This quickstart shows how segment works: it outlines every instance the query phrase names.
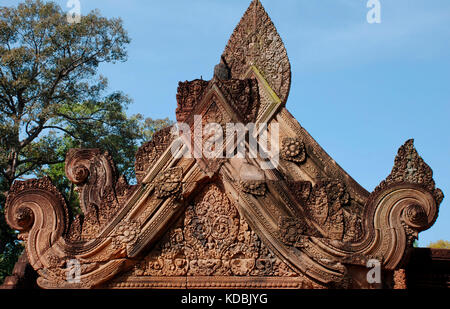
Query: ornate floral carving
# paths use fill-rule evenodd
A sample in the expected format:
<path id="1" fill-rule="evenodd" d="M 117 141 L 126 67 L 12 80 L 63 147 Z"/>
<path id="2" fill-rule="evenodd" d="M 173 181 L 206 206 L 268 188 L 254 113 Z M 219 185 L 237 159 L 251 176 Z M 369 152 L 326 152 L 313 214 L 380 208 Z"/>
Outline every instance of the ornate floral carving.
<path id="1" fill-rule="evenodd" d="M 176 110 L 176 118 L 179 123 L 184 123 L 190 115 L 196 106 L 201 100 L 209 83 L 209 82 L 201 80 L 195 80 L 190 82 L 180 82 L 178 87 L 177 100 L 178 106 Z"/>
<path id="2" fill-rule="evenodd" d="M 406 235 L 406 245 L 407 247 L 411 247 L 415 244 L 414 243 L 418 238 L 418 231 L 414 229 L 408 224 L 404 221 L 401 221 L 401 225 L 402 225 Z"/>
<path id="3" fill-rule="evenodd" d="M 296 275 L 288 266 L 281 261 L 268 249 L 264 245 L 256 234 L 251 230 L 246 222 L 240 216 L 237 210 L 220 187 L 210 183 L 188 208 L 185 214 L 173 228 L 168 232 L 150 255 L 140 264 L 135 267 L 133 273 L 138 276 L 288 276 Z"/>
<path id="4" fill-rule="evenodd" d="M 183 172 L 182 168 L 172 168 L 165 171 L 156 178 L 155 183 L 155 188 L 156 196 L 161 199 L 176 195 L 181 191 L 182 187 L 182 183 Z"/>
<path id="5" fill-rule="evenodd" d="M 243 192 L 257 196 L 263 196 L 265 195 L 267 190 L 267 186 L 265 181 L 257 181 L 241 180 L 240 182 L 240 186 Z"/>
<path id="6" fill-rule="evenodd" d="M 301 237 L 307 230 L 307 224 L 302 220 L 298 218 L 282 217 L 279 222 L 280 238 L 284 244 L 291 246 L 302 247 Z"/>
<path id="7" fill-rule="evenodd" d="M 281 152 L 281 158 L 285 160 L 290 161 L 297 163 L 303 163 L 306 159 L 306 149 L 304 143 L 297 138 L 285 138 L 282 143 Z"/>
<path id="8" fill-rule="evenodd" d="M 55 255 L 50 255 L 47 257 L 48 265 L 51 268 L 60 268 L 63 264 L 64 263 L 62 259 L 59 257 Z"/>
<path id="9" fill-rule="evenodd" d="M 112 243 L 114 248 L 125 248 L 131 245 L 136 241 L 138 236 L 140 233 L 140 222 L 132 220 L 128 220 L 119 224 L 114 232 L 113 237 Z"/>
<path id="10" fill-rule="evenodd" d="M 394 289 L 400 290 L 404 290 L 407 289 L 407 282 L 406 273 L 405 269 L 399 269 L 394 272 Z"/>
<path id="11" fill-rule="evenodd" d="M 290 64 L 285 47 L 274 25 L 259 0 L 254 0 L 235 29 L 223 54 L 225 60 L 227 65 L 231 70 L 231 77 L 237 79 L 242 79 L 252 65 L 256 66 L 283 103 L 286 103 L 290 88 L 291 78 L 291 73 Z"/>

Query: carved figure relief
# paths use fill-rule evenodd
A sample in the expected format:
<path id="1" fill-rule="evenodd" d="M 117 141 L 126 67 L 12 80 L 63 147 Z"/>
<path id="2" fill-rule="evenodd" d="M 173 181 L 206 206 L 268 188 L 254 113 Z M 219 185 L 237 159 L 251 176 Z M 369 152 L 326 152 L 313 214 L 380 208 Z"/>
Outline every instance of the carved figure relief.
<path id="1" fill-rule="evenodd" d="M 304 206 L 304 210 L 309 214 L 310 218 L 316 222 L 321 228 L 322 236 L 331 239 L 348 241 L 355 240 L 362 236 L 361 220 L 358 213 L 350 207 L 350 196 L 342 182 L 329 180 L 319 182 L 314 186 L 309 182 L 289 182 L 291 191 L 296 197 L 299 202 Z M 306 229 L 298 229 L 297 235 L 291 237 L 300 237 Z M 280 230 L 284 229 L 283 225 L 280 225 Z M 295 231 L 291 228 L 291 234 Z"/>
<path id="2" fill-rule="evenodd" d="M 239 117 L 242 122 L 245 123 L 255 122 L 258 114 L 259 104 L 259 95 L 258 84 L 256 80 L 252 79 L 247 79 L 243 80 L 233 79 L 235 80 L 223 81 L 218 81 L 217 84 L 220 89 L 227 100 L 234 110 L 234 111 Z"/>
<path id="3" fill-rule="evenodd" d="M 290 246 L 301 247 L 301 241 L 302 237 L 307 230 L 307 225 L 301 218 L 282 217 L 280 221 L 279 226 L 280 232 L 279 232 L 281 240 L 283 241 L 283 243 Z"/>

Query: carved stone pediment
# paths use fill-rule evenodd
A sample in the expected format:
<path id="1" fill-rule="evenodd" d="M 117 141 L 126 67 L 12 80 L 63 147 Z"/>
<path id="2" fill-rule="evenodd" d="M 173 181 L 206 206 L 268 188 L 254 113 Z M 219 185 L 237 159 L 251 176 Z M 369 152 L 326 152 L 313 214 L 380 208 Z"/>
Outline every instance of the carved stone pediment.
<path id="1" fill-rule="evenodd" d="M 78 188 L 83 216 L 70 218 L 64 199 L 48 178 L 14 183 L 6 202 L 6 218 L 9 225 L 20 232 L 30 264 L 39 274 L 38 284 L 44 288 L 369 288 L 370 284 L 364 281 L 367 262 L 372 259 L 379 260 L 388 279 L 398 275 L 419 232 L 427 229 L 436 221 L 443 194 L 435 185 L 431 168 L 420 157 L 411 140 L 400 148 L 391 173 L 372 193 L 365 190 L 332 159 L 286 109 L 291 79 L 290 65 L 285 48 L 273 24 L 259 1 L 254 0 L 232 35 L 211 81 L 198 80 L 180 83 L 178 88 L 176 118 L 190 130 L 200 129 L 200 138 L 168 128 L 156 133 L 153 140 L 143 145 L 136 154 L 137 186 L 131 186 L 118 174 L 109 154 L 96 149 L 74 149 L 67 154 L 66 175 Z M 267 128 L 267 136 L 278 136 L 279 158 L 265 157 L 269 150 L 260 139 L 256 142 L 260 151 L 254 156 L 249 154 L 253 149 L 250 142 L 240 140 L 231 151 L 243 145 L 244 155 L 208 157 L 207 151 L 220 155 L 228 151 L 228 141 L 215 148 L 202 147 L 196 154 L 198 143 L 211 138 L 205 127 L 216 125 L 222 130 L 228 123 L 255 124 Z M 76 282 L 67 279 L 69 261 L 78 261 L 80 273 Z M 244 136 L 251 138 L 252 133 L 247 129 Z"/>
<path id="2" fill-rule="evenodd" d="M 268 248 L 264 244 L 241 216 L 237 208 L 224 191 L 220 184 L 210 183 L 205 186 L 188 205 L 184 213 L 155 246 L 146 254 L 144 258 L 130 270 L 109 283 L 108 287 L 120 287 L 127 286 L 144 287 L 148 286 L 171 287 L 176 281 L 185 288 L 187 284 L 192 285 L 196 278 L 208 277 L 202 285 L 207 288 L 216 287 L 230 287 L 232 283 L 238 286 L 238 282 L 231 279 L 245 277 L 261 280 L 269 279 L 271 284 L 285 285 L 286 281 L 305 288 L 320 287 L 316 283 L 297 273 L 280 259 Z M 242 287 L 250 283 L 241 282 Z M 295 280 L 285 280 L 290 278 L 295 278 Z M 230 278 L 227 282 L 226 277 Z"/>

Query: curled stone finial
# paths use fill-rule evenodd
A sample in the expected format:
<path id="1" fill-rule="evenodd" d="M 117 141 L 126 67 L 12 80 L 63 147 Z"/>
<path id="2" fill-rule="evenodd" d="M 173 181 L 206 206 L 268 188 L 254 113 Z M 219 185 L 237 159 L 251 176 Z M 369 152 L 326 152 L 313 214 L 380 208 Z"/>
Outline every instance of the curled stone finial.
<path id="1" fill-rule="evenodd" d="M 397 184 L 401 184 L 405 183 L 418 185 L 426 189 L 431 193 L 432 193 L 437 205 L 439 206 L 445 196 L 442 191 L 436 187 L 433 178 L 433 171 L 420 156 L 414 146 L 414 140 L 412 139 L 406 142 L 403 146 L 401 146 L 395 159 L 394 166 L 391 173 L 374 191 L 377 192 L 384 189 L 389 186 Z"/>
<path id="2" fill-rule="evenodd" d="M 88 179 L 90 175 L 89 169 L 91 164 L 91 159 L 101 154 L 99 149 L 70 149 L 66 156 L 65 171 L 67 176 L 69 180 L 73 183 L 77 185 L 81 185 L 85 183 Z"/>
<path id="3" fill-rule="evenodd" d="M 432 170 L 419 155 L 414 146 L 414 140 L 408 140 L 399 150 L 391 173 L 371 194 L 365 205 L 366 213 L 374 215 L 369 218 L 369 222 L 373 222 L 375 229 L 368 230 L 368 238 L 381 245 L 373 245 L 364 254 L 380 255 L 385 257 L 384 268 L 389 269 L 395 269 L 403 262 L 406 248 L 411 247 L 421 231 L 428 229 L 436 221 L 443 196 L 442 191 L 435 186 Z M 398 232 L 393 239 L 392 228 Z M 375 231 L 380 231 L 379 235 L 375 237 Z"/>
<path id="4" fill-rule="evenodd" d="M 67 229 L 68 219 L 68 213 L 64 198 L 59 192 L 48 177 L 40 179 L 34 179 L 23 181 L 16 181 L 10 189 L 5 205 L 5 214 L 8 224 L 13 228 L 23 233 L 28 232 L 33 226 L 37 217 L 42 218 L 42 213 L 38 211 L 37 204 L 50 205 L 57 209 L 53 211 L 48 211 L 47 215 L 58 216 L 58 228 L 62 233 Z M 27 195 L 34 195 L 31 201 Z"/>

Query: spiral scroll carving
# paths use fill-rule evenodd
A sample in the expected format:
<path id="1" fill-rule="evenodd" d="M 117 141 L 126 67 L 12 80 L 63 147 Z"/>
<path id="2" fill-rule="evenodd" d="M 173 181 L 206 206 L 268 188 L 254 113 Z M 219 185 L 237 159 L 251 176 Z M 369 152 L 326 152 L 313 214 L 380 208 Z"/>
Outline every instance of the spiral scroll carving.
<path id="1" fill-rule="evenodd" d="M 89 176 L 89 169 L 91 165 L 91 160 L 97 156 L 99 156 L 101 153 L 99 149 L 70 149 L 66 156 L 66 162 L 65 169 L 66 175 L 71 182 L 77 185 L 81 185 L 87 181 Z"/>
<path id="2" fill-rule="evenodd" d="M 19 238 L 24 240 L 26 251 L 30 264 L 39 274 L 38 285 L 45 288 L 62 287 L 89 287 L 94 286 L 118 272 L 125 262 L 119 248 L 112 247 L 103 253 L 98 249 L 108 247 L 108 237 L 99 237 L 98 232 L 107 225 L 124 204 L 132 189 L 126 182 L 125 177 L 117 178 L 114 163 L 108 154 L 95 149 L 88 150 L 76 149 L 69 151 L 66 162 L 66 172 L 69 179 L 77 184 L 84 215 L 80 221 L 80 215 L 72 221 L 64 198 L 48 177 L 23 181 L 16 181 L 10 189 L 5 206 L 5 214 L 7 222 L 12 228 L 19 231 Z M 71 285 L 66 280 L 66 262 L 73 257 L 82 261 L 83 278 L 79 285 Z M 76 234 L 73 230 L 77 225 L 80 229 L 79 238 L 73 239 L 72 235 Z M 128 231 L 123 231 L 123 236 L 116 239 L 127 241 Z"/>
<path id="3" fill-rule="evenodd" d="M 373 196 L 366 206 L 373 211 L 373 220 L 374 230 L 379 232 L 374 234 L 371 243 L 371 249 L 364 251 L 365 255 L 376 256 L 383 257 L 384 268 L 394 270 L 402 263 L 407 248 L 412 246 L 414 241 L 418 238 L 418 233 L 428 228 L 433 224 L 437 217 L 438 211 L 438 206 L 432 194 L 421 187 L 407 184 L 393 186 L 382 191 Z"/>
<path id="4" fill-rule="evenodd" d="M 108 224 L 113 217 L 120 209 L 129 194 L 133 191 L 133 187 L 129 185 L 124 177 L 118 177 L 115 164 L 110 156 L 107 152 L 103 153 L 98 149 L 71 149 L 68 153 L 66 159 L 66 174 L 70 181 L 77 185 L 77 189 L 80 194 L 80 204 L 83 215 L 81 230 L 71 230 L 71 235 L 75 238 L 88 240 L 96 237 L 101 228 Z"/>
<path id="5" fill-rule="evenodd" d="M 428 216 L 425 209 L 421 206 L 416 204 L 413 204 L 409 206 L 404 210 L 404 220 L 408 225 L 413 226 L 417 228 L 425 227 L 428 223 Z"/>
<path id="6" fill-rule="evenodd" d="M 47 251 L 67 232 L 69 220 L 67 207 L 63 197 L 58 191 L 49 178 L 46 177 L 41 179 L 36 179 L 24 181 L 18 181 L 14 183 L 8 195 L 5 207 L 5 212 L 7 223 L 14 229 L 19 231 L 19 238 L 25 240 L 28 257 L 31 265 L 36 269 L 38 269 L 45 265 L 49 265 L 49 261 L 42 257 L 42 253 Z"/>
<path id="7" fill-rule="evenodd" d="M 391 173 L 373 192 L 366 203 L 367 232 L 370 236 L 365 239 L 370 239 L 368 249 L 363 249 L 364 255 L 379 256 L 384 258 L 384 266 L 389 269 L 395 270 L 402 262 L 407 248 L 412 246 L 419 233 L 431 227 L 437 219 L 440 204 L 444 197 L 442 191 L 435 187 L 432 170 L 419 155 L 414 147 L 413 140 L 408 140 L 399 150 Z"/>

